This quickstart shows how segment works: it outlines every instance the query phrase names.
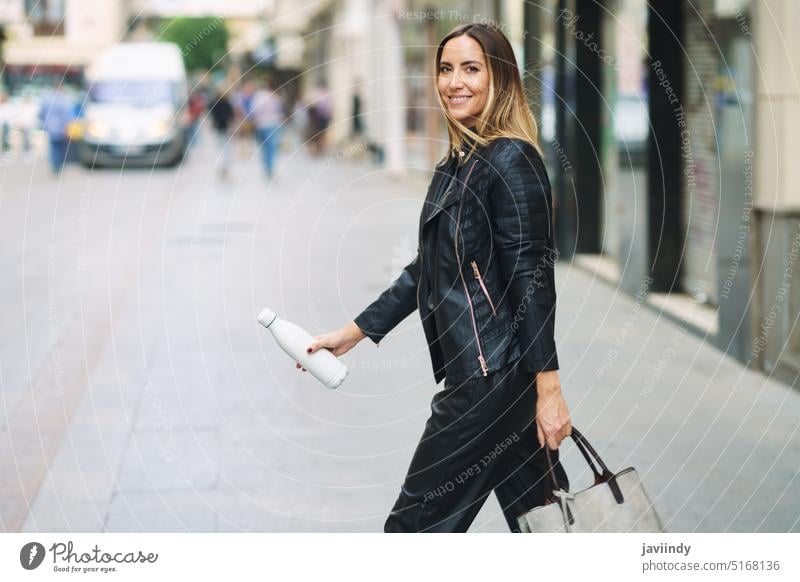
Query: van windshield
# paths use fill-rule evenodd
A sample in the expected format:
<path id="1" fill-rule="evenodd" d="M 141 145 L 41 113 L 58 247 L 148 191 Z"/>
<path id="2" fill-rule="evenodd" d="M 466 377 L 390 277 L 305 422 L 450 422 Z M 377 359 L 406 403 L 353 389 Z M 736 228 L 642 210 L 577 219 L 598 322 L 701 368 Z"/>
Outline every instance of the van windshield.
<path id="1" fill-rule="evenodd" d="M 142 106 L 152 106 L 160 104 L 174 104 L 174 92 L 171 83 L 163 81 L 114 80 L 116 81 L 99 81 L 92 84 L 89 90 L 90 101 L 97 103 L 120 104 Z"/>

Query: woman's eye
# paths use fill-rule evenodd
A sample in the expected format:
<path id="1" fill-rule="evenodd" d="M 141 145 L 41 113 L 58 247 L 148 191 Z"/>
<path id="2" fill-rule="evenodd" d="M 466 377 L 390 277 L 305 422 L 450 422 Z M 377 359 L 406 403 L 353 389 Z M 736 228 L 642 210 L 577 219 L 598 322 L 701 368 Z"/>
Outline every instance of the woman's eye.
<path id="1" fill-rule="evenodd" d="M 479 68 L 473 65 L 469 65 L 466 70 L 473 73 L 478 72 L 479 72 Z M 440 67 L 440 73 L 449 72 L 450 68 L 444 65 Z"/>

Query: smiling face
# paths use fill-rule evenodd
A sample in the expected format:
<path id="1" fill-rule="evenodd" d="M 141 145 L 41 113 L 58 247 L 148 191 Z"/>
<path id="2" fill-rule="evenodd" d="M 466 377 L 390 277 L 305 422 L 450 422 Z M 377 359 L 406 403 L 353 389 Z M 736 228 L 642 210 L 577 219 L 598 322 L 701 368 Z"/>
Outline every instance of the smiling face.
<path id="1" fill-rule="evenodd" d="M 489 72 L 481 45 L 474 39 L 464 34 L 451 39 L 443 46 L 438 72 L 438 86 L 443 102 L 452 116 L 467 127 L 475 125 L 486 104 L 489 88 Z"/>

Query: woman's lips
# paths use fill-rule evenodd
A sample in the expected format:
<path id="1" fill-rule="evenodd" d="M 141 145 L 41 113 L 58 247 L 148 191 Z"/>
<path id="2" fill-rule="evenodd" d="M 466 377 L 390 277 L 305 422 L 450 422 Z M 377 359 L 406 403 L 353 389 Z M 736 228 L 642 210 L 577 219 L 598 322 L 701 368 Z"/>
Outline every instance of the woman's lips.
<path id="1" fill-rule="evenodd" d="M 463 104 L 467 102 L 472 96 L 453 96 L 449 97 L 450 104 L 453 106 L 458 106 Z"/>

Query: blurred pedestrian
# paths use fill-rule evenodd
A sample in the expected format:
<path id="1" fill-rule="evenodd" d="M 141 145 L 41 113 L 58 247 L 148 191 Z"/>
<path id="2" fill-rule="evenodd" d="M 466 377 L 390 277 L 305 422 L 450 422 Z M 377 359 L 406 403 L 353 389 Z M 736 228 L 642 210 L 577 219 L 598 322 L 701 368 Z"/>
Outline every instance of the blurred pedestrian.
<path id="1" fill-rule="evenodd" d="M 67 129 L 70 123 L 74 118 L 74 107 L 59 84 L 52 92 L 43 99 L 39 111 L 39 121 L 48 137 L 49 145 L 49 157 L 51 169 L 54 174 L 58 174 L 63 167 L 66 157 L 66 150 L 68 142 Z"/>
<path id="2" fill-rule="evenodd" d="M 351 139 L 355 140 L 361 137 L 364 133 L 364 126 L 362 114 L 363 107 L 360 89 L 362 81 L 359 77 L 356 81 L 352 95 L 351 106 L 351 119 L 352 123 L 351 130 Z"/>
<path id="3" fill-rule="evenodd" d="M 225 92 L 219 91 L 213 99 L 210 111 L 214 132 L 216 136 L 220 152 L 218 160 L 218 168 L 221 175 L 224 179 L 228 177 L 231 163 L 231 126 L 235 117 L 234 107 Z"/>
<path id="4" fill-rule="evenodd" d="M 308 113 L 306 107 L 301 100 L 297 100 L 291 109 L 291 114 L 286 124 L 291 138 L 292 151 L 302 148 L 308 136 Z"/>
<path id="5" fill-rule="evenodd" d="M 66 131 L 67 142 L 65 163 L 76 163 L 80 161 L 78 150 L 78 144 L 83 136 L 83 127 L 84 105 L 88 96 L 86 91 L 78 87 L 72 87 L 71 94 L 69 100 L 72 105 L 73 120 L 68 124 Z"/>
<path id="6" fill-rule="evenodd" d="M 253 137 L 255 133 L 255 128 L 251 117 L 253 97 L 257 88 L 256 84 L 253 81 L 249 80 L 242 84 L 240 88 L 233 93 L 232 104 L 236 115 L 235 122 L 235 133 L 239 147 L 239 157 L 246 160 L 252 156 L 252 151 Z"/>
<path id="7" fill-rule="evenodd" d="M 20 102 L 17 103 L 13 114 L 14 124 L 19 132 L 20 136 L 22 151 L 26 154 L 31 153 L 31 134 L 37 127 L 39 123 L 39 116 L 40 108 L 33 96 L 29 94 L 25 94 Z"/>
<path id="8" fill-rule="evenodd" d="M 309 143 L 312 154 L 316 156 L 324 152 L 326 145 L 326 132 L 331 120 L 332 112 L 331 98 L 327 90 L 327 85 L 324 81 L 320 81 L 312 90 L 307 98 L 309 122 Z"/>
<path id="9" fill-rule="evenodd" d="M 198 140 L 200 125 L 206 106 L 206 101 L 199 89 L 195 89 L 190 93 L 188 100 L 188 107 L 189 123 L 188 132 L 187 149 L 194 145 Z"/>
<path id="10" fill-rule="evenodd" d="M 13 120 L 12 108 L 8 102 L 8 95 L 3 90 L 0 94 L 0 149 L 4 152 L 10 150 L 10 133 Z"/>
<path id="11" fill-rule="evenodd" d="M 274 77 L 270 77 L 266 88 L 260 89 L 253 95 L 251 116 L 255 125 L 257 142 L 261 150 L 262 162 L 268 179 L 273 179 L 275 162 L 279 148 L 279 140 L 283 124 L 286 119 L 286 113 L 284 103 L 278 92 L 278 83 Z"/>

